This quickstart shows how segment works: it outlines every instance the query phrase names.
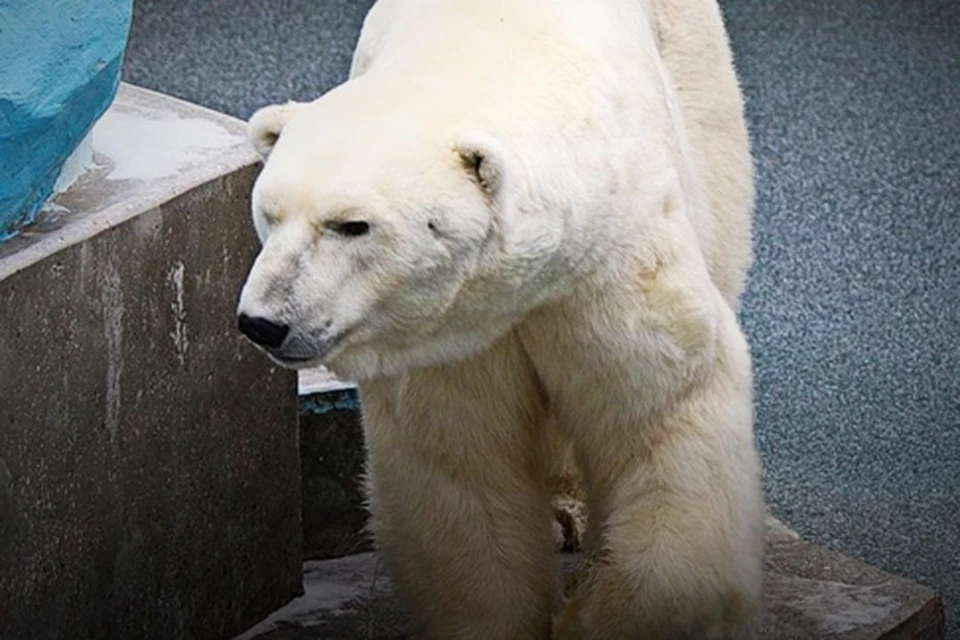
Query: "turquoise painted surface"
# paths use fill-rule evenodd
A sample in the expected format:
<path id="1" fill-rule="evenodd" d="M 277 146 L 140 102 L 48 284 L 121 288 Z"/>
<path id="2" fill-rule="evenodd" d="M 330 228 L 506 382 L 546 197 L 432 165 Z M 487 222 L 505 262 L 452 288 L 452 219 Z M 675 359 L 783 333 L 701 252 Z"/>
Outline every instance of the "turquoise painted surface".
<path id="1" fill-rule="evenodd" d="M 352 389 L 330 393 L 312 394 L 300 398 L 300 414 L 322 415 L 335 410 L 357 411 L 361 410 L 361 403 L 357 391 Z"/>
<path id="2" fill-rule="evenodd" d="M 63 163 L 113 101 L 119 86 L 122 63 L 132 15 L 132 0 L 0 0 L 0 171 L 0 241 L 15 234 L 18 228 L 32 221 L 51 193 Z"/>

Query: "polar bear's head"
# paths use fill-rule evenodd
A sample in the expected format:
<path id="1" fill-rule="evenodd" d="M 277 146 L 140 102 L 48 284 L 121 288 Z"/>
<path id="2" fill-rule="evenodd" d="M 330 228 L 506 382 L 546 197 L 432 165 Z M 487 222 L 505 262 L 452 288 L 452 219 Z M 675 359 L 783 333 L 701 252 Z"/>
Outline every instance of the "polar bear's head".
<path id="1" fill-rule="evenodd" d="M 240 329 L 280 364 L 294 368 L 325 364 L 342 376 L 357 380 L 462 357 L 502 336 L 529 307 L 521 290 L 542 267 L 536 256 L 550 254 L 551 230 L 510 223 L 518 214 L 512 176 L 514 160 L 496 137 L 435 105 L 385 104 L 353 88 L 354 80 L 311 103 L 295 103 L 266 107 L 255 114 L 249 124 L 250 139 L 266 160 L 253 192 L 253 219 L 262 247 L 243 288 L 238 308 Z"/>

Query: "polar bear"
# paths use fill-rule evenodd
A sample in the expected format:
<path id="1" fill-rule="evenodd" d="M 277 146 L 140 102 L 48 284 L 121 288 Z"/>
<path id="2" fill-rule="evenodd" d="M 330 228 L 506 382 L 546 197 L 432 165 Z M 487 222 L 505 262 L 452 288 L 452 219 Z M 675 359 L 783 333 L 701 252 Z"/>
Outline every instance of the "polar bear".
<path id="1" fill-rule="evenodd" d="M 324 364 L 342 377 L 359 381 L 368 458 L 367 481 L 372 530 L 391 578 L 412 613 L 418 637 L 450 639 L 729 639 L 750 637 L 761 599 L 764 512 L 760 465 L 754 442 L 750 354 L 735 312 L 751 256 L 752 171 L 742 101 L 719 7 L 707 0 L 379 0 L 365 19 L 349 80 L 313 102 L 266 106 L 249 121 L 250 138 L 266 160 L 253 190 L 253 221 L 263 245 L 244 284 L 237 307 L 239 328 L 277 363 L 294 369 Z M 585 565 L 569 591 L 562 594 L 552 539 L 548 474 L 558 449 L 572 450 L 590 509 Z M 557 447 L 551 428 L 567 443 Z"/>

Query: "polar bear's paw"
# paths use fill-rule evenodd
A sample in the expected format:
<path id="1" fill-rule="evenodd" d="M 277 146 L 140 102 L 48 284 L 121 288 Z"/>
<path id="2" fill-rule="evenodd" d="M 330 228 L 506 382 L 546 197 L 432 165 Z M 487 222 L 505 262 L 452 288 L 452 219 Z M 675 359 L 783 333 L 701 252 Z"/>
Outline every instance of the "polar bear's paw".
<path id="1" fill-rule="evenodd" d="M 583 538 L 586 530 L 588 513 L 586 504 L 582 498 L 569 492 L 556 492 L 552 499 L 554 540 L 557 550 L 573 552 L 582 550 Z"/>

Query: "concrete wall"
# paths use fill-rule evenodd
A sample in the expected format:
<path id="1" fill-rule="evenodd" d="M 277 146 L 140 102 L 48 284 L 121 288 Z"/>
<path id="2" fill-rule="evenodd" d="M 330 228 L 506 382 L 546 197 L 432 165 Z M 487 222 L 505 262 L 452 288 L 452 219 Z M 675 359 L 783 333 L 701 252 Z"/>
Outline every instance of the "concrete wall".
<path id="1" fill-rule="evenodd" d="M 368 514 L 360 481 L 364 468 L 366 450 L 364 445 L 359 401 L 356 389 L 342 389 L 302 395 L 300 401 L 300 437 L 302 480 L 304 544 L 304 559 L 311 560 L 337 557 L 372 549 L 372 541 L 366 530 Z"/>
<path id="2" fill-rule="evenodd" d="M 0 247 L 0 521 L 0 639 L 207 639 L 230 637 L 300 592 L 301 549 L 296 375 L 271 366 L 235 332 L 235 298 L 257 247 L 247 209 L 255 162 L 242 137 L 240 123 L 161 96 L 125 87 L 113 108 L 95 129 L 94 150 L 101 167 L 57 200 L 64 213 L 41 230 L 20 236 Z"/>

